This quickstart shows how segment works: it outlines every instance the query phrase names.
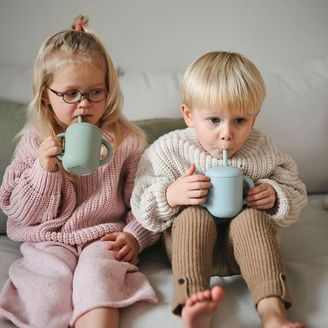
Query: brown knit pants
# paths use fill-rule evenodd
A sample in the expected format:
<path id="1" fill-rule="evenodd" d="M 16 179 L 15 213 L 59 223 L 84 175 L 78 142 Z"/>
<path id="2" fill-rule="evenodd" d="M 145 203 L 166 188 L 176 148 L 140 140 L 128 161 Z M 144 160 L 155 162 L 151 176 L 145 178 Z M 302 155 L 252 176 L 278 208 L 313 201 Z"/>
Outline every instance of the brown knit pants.
<path id="1" fill-rule="evenodd" d="M 246 282 L 250 291 L 255 305 L 263 298 L 274 296 L 280 297 L 285 303 L 287 308 L 291 304 L 284 271 L 284 267 L 276 236 L 276 227 L 264 212 L 253 209 L 245 209 L 236 217 L 228 223 L 216 224 L 213 218 L 206 209 L 196 206 L 190 206 L 185 209 L 175 218 L 171 228 L 164 233 L 165 246 L 168 256 L 171 261 L 174 280 L 174 292 L 172 306 L 173 313 L 179 314 L 188 297 L 194 293 L 208 289 L 210 284 L 210 279 L 213 274 L 223 276 L 240 273 Z"/>

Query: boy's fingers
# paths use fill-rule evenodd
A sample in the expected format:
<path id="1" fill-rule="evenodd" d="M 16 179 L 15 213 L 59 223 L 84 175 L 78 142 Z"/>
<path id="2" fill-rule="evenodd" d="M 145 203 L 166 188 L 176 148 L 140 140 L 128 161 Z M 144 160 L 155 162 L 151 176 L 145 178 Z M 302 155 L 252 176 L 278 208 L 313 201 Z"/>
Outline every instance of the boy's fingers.
<path id="1" fill-rule="evenodd" d="M 184 174 L 184 176 L 189 176 L 193 174 L 195 170 L 195 164 L 192 164 L 187 170 Z"/>

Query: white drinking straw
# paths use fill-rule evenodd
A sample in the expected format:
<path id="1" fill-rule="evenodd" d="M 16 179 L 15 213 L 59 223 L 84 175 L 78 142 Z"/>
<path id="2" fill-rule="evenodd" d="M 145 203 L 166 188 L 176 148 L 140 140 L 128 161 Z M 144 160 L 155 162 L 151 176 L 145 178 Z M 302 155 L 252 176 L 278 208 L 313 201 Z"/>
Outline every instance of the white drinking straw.
<path id="1" fill-rule="evenodd" d="M 223 165 L 226 166 L 228 165 L 228 153 L 227 149 L 223 149 Z"/>

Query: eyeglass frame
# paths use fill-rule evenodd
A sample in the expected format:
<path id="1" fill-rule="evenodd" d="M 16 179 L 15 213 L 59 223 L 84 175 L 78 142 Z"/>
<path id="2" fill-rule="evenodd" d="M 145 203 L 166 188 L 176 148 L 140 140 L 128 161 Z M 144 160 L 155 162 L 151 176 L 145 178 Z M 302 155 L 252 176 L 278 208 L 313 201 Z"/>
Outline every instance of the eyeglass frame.
<path id="1" fill-rule="evenodd" d="M 81 90 L 75 89 L 73 90 L 79 92 L 80 96 L 79 100 L 73 102 L 69 102 L 64 99 L 64 98 L 68 91 L 66 92 L 60 92 L 53 89 L 47 86 L 46 88 L 48 89 L 57 96 L 62 98 L 65 103 L 70 104 L 75 104 L 80 102 L 85 98 L 89 101 L 93 103 L 97 103 L 103 101 L 106 97 L 108 93 L 108 92 L 106 89 L 102 88 L 96 88 L 88 90 L 84 92 L 79 91 Z M 96 89 L 104 91 L 105 96 L 104 97 L 103 99 L 95 101 L 90 99 L 90 91 L 92 90 L 96 90 Z"/>

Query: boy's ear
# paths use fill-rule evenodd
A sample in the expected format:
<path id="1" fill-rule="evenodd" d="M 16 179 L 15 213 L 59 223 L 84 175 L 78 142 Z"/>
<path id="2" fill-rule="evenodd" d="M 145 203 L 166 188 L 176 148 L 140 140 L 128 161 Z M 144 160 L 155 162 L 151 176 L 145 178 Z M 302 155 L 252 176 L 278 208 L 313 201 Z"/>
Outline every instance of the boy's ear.
<path id="1" fill-rule="evenodd" d="M 256 114 L 253 119 L 253 123 L 252 126 L 253 128 L 258 114 Z"/>
<path id="2" fill-rule="evenodd" d="M 181 109 L 183 116 L 185 122 L 188 127 L 193 127 L 194 125 L 192 117 L 191 109 L 185 104 L 182 104 L 181 107 Z"/>

